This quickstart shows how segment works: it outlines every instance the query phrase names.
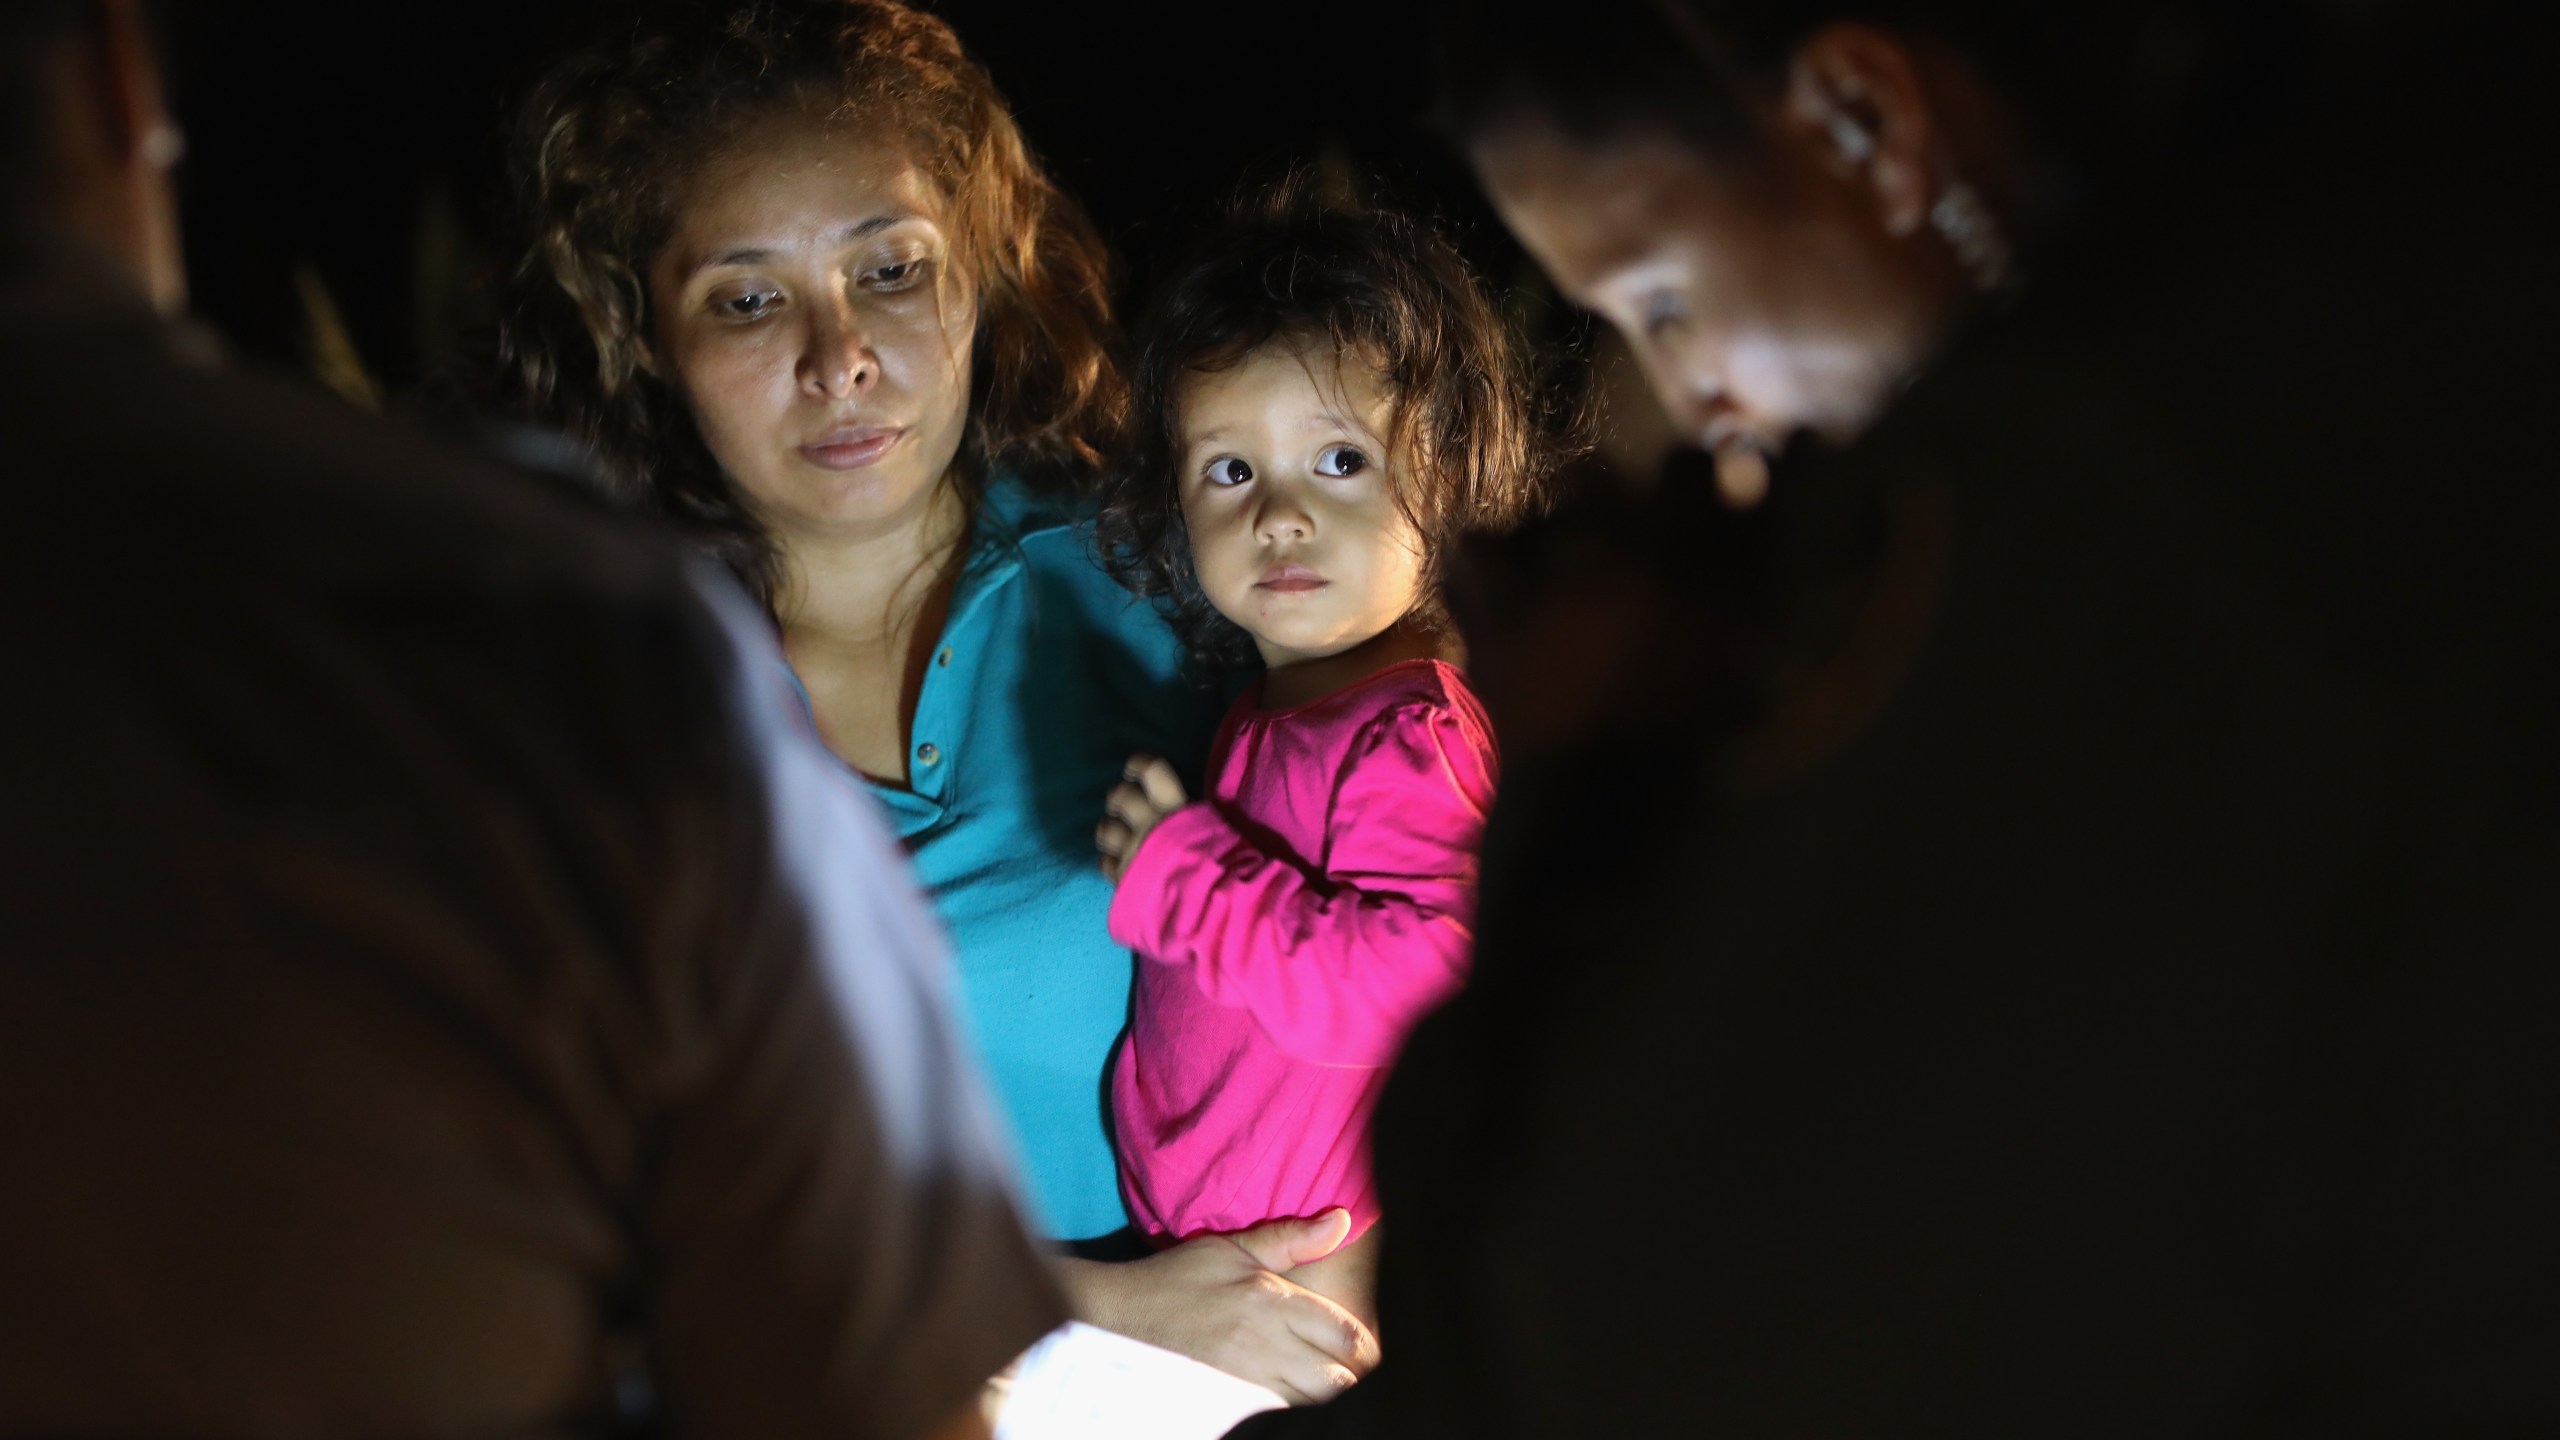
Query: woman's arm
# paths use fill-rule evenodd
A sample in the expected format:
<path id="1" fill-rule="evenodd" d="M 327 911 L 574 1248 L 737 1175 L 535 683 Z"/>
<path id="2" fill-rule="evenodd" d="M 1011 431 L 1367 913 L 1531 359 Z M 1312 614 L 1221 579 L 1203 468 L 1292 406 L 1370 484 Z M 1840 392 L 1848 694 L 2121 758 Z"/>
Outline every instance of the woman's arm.
<path id="1" fill-rule="evenodd" d="M 1087 1322 L 1190 1357 L 1267 1388 L 1296 1404 L 1321 1403 L 1375 1367 L 1380 1349 L 1371 1330 L 1342 1306 L 1289 1281 L 1282 1272 L 1331 1254 L 1349 1233 L 1349 1215 L 1338 1210 L 1312 1220 L 1279 1220 L 1236 1234 L 1199 1237 L 1145 1259 L 1120 1264 L 1065 1258 L 1056 1264 L 1079 1315 Z"/>
<path id="2" fill-rule="evenodd" d="M 1155 962 L 1188 966 L 1203 992 L 1223 1004 L 1246 1008 L 1282 1050 L 1318 1065 L 1379 1065 L 1389 1062 L 1412 1024 L 1462 983 L 1470 952 L 1476 856 L 1491 792 L 1489 759 L 1478 736 L 1444 708 L 1412 705 L 1383 716 L 1370 728 L 1337 782 L 1327 826 L 1325 874 L 1313 874 L 1294 860 L 1273 853 L 1215 805 L 1192 805 L 1138 827 L 1110 916 L 1113 936 Z M 1124 793 L 1115 791 L 1114 815 L 1125 815 Z"/>

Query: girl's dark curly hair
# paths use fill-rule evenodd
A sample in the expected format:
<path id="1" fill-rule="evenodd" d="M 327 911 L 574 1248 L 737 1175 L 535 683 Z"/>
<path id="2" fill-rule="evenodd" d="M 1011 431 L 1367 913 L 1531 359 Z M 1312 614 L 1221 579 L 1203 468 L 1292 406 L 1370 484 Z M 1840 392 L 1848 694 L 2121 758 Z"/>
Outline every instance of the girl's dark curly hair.
<path id="1" fill-rule="evenodd" d="M 1325 201 L 1308 178 L 1299 175 L 1249 197 L 1156 295 L 1140 328 L 1140 349 L 1132 369 L 1134 462 L 1109 483 L 1097 530 L 1106 565 L 1131 590 L 1171 601 L 1176 628 L 1197 658 L 1222 669 L 1248 668 L 1257 662 L 1250 636 L 1212 606 L 1196 578 L 1181 505 L 1181 400 L 1187 377 L 1229 368 L 1274 345 L 1312 347 L 1374 366 L 1392 407 L 1385 468 L 1396 484 L 1396 502 L 1425 544 L 1420 615 L 1444 623 L 1438 583 L 1445 546 L 1463 532 L 1506 530 L 1538 508 L 1561 450 L 1557 430 L 1535 405 L 1529 359 L 1461 256 L 1428 225 L 1392 208 Z"/>
<path id="2" fill-rule="evenodd" d="M 751 125 L 794 112 L 894 133 L 947 201 L 956 268 L 972 285 L 979 309 L 968 424 L 957 471 L 968 482 L 1001 464 L 1045 480 L 1084 476 L 1117 447 L 1128 415 L 1125 380 L 1113 359 L 1107 252 L 1089 222 L 1032 157 L 993 82 L 941 20 L 889 0 L 683 0 L 661 4 L 553 68 L 520 107 L 509 162 L 523 236 L 499 336 L 501 403 L 582 440 L 619 497 L 661 513 L 719 554 L 769 606 L 779 583 L 776 544 L 705 448 L 679 395 L 644 363 L 653 321 L 647 274 L 675 229 L 673 208 L 688 175 Z"/>

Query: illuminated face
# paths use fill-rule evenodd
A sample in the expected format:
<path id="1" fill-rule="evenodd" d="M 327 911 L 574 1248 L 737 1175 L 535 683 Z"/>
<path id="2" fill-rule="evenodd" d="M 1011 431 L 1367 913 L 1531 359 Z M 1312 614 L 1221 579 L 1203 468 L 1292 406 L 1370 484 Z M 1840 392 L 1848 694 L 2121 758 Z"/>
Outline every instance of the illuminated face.
<path id="1" fill-rule="evenodd" d="M 1199 583 L 1216 609 L 1252 635 L 1266 665 L 1274 669 L 1339 653 L 1383 633 L 1411 611 L 1419 599 L 1424 545 L 1397 505 L 1383 437 L 1389 428 L 1391 402 L 1377 375 L 1364 363 L 1343 363 L 1328 350 L 1271 345 L 1224 370 L 1192 373 L 1180 389 L 1181 502 Z"/>
<path id="2" fill-rule="evenodd" d="M 656 362 L 683 396 L 712 455 L 781 540 L 894 524 L 922 513 L 951 465 L 966 429 L 975 310 L 967 280 L 952 266 L 942 198 L 896 144 L 816 121 L 791 119 L 753 131 L 704 166 L 684 196 L 673 237 L 651 271 Z"/>
<path id="3" fill-rule="evenodd" d="M 1475 146 L 1472 159 L 1506 223 L 1565 295 L 1622 331 L 1673 421 L 1693 443 L 1724 454 L 1739 449 L 1773 453 L 1800 430 L 1846 441 L 1874 420 L 1917 366 L 1944 320 L 1933 292 L 1915 282 L 1910 246 L 1888 233 L 1870 199 L 1781 134 L 1752 173 L 1707 164 L 1690 146 L 1668 136 L 1636 136 L 1593 147 L 1534 124 L 1510 128 Z"/>

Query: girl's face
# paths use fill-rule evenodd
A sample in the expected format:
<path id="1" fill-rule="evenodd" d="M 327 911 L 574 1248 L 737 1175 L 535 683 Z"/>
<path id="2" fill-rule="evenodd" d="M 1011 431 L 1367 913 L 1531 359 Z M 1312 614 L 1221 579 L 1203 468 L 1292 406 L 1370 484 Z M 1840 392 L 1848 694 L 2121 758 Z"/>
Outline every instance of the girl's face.
<path id="1" fill-rule="evenodd" d="M 657 371 L 680 391 L 709 450 L 760 518 L 784 539 L 877 530 L 924 513 L 965 434 L 976 307 L 966 279 L 952 267 L 942 198 L 895 142 L 793 116 L 753 129 L 696 173 L 678 208 L 676 231 L 649 274 L 655 317 L 652 357 Z"/>
<path id="2" fill-rule="evenodd" d="M 1390 427 L 1391 400 L 1375 371 L 1323 348 L 1274 345 L 1223 371 L 1191 373 L 1179 392 L 1181 451 L 1180 497 L 1199 584 L 1216 609 L 1252 635 L 1266 665 L 1274 669 L 1339 653 L 1387 631 L 1413 609 L 1419 597 L 1425 545 L 1397 504 L 1383 437 Z"/>

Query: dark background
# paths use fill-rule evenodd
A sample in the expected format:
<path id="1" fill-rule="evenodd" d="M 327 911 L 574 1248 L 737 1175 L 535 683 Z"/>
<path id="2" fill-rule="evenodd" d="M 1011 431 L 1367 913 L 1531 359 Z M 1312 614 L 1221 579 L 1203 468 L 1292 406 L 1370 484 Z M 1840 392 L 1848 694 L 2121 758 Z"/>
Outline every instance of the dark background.
<path id="1" fill-rule="evenodd" d="M 395 396 L 452 355 L 459 335 L 489 319 L 482 280 L 504 236 L 499 140 L 510 106 L 549 61 L 635 7 L 632 0 L 456 0 L 382 4 L 327 0 L 204 0 L 178 9 L 168 44 L 191 148 L 184 177 L 189 256 L 198 309 L 253 360 L 300 368 L 312 363 L 314 308 L 335 312 L 365 371 Z M 991 70 L 1036 148 L 1096 219 L 1122 259 L 1124 304 L 1240 182 L 1294 162 L 1334 161 L 1435 213 L 1497 288 L 1521 283 L 1528 273 L 1447 146 L 1427 130 L 1424 6 L 1315 0 L 1284 7 L 1094 5 L 945 0 L 932 5 Z"/>

